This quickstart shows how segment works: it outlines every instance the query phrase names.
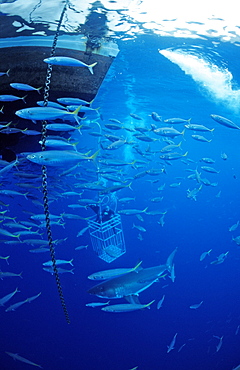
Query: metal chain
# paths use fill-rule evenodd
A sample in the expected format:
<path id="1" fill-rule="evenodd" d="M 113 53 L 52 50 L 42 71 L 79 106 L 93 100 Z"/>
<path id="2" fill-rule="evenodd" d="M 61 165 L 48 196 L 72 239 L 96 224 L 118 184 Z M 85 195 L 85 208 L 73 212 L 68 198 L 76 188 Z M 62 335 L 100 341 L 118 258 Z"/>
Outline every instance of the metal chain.
<path id="1" fill-rule="evenodd" d="M 42 178 L 43 200 L 44 211 L 46 218 L 46 228 L 52 263 L 52 265 L 56 281 L 58 292 L 65 317 L 68 324 L 70 324 L 70 320 L 63 294 L 62 288 L 58 271 L 56 263 L 54 243 L 53 242 L 50 220 L 49 204 L 48 200 L 47 177 L 47 168 L 44 164 L 42 167 Z M 52 65 L 48 64 L 45 83 L 44 92 L 44 106 L 46 107 L 48 104 L 49 95 L 51 78 L 52 74 Z M 59 34 L 59 32 L 66 9 L 68 4 L 68 0 L 66 0 L 65 4 L 60 17 L 57 28 L 54 38 L 50 55 L 51 57 L 55 55 L 57 42 Z M 47 121 L 42 121 L 42 151 L 46 151 L 46 145 L 47 131 L 46 127 L 47 125 Z"/>

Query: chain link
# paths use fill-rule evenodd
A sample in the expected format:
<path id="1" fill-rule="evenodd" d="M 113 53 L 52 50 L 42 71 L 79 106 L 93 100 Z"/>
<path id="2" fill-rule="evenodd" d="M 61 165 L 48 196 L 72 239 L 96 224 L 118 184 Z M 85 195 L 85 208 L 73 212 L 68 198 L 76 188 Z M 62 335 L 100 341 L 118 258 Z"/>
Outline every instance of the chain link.
<path id="1" fill-rule="evenodd" d="M 46 228 L 51 257 L 53 269 L 56 281 L 58 292 L 65 317 L 68 324 L 70 324 L 70 320 L 63 294 L 62 288 L 58 271 L 56 263 L 54 243 L 53 242 L 50 220 L 49 204 L 48 200 L 47 177 L 47 168 L 44 164 L 42 167 L 42 181 L 43 201 L 44 211 L 46 218 Z M 52 72 L 52 65 L 48 64 L 45 82 L 44 93 L 44 108 L 48 105 L 50 87 Z M 51 57 L 55 55 L 57 42 L 62 21 L 68 4 L 68 0 L 66 0 L 65 4 L 60 17 L 57 28 L 54 38 L 50 55 Z M 46 151 L 46 145 L 47 131 L 46 127 L 47 125 L 47 121 L 42 121 L 42 151 Z"/>

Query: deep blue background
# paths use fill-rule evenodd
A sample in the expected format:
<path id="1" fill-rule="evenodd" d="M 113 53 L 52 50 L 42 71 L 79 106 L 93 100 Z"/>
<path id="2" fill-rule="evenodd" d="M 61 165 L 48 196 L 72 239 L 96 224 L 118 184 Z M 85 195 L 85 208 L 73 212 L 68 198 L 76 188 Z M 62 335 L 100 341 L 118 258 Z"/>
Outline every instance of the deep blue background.
<path id="1" fill-rule="evenodd" d="M 143 215 L 144 224 L 134 216 L 122 216 L 127 253 L 109 265 L 97 258 L 92 250 L 88 234 L 76 239 L 77 232 L 87 225 L 85 221 L 67 220 L 64 228 L 52 226 L 53 238 L 69 238 L 56 248 L 56 257 L 63 259 L 74 259 L 74 274 L 61 274 L 61 282 L 71 321 L 67 326 L 60 304 L 54 278 L 42 269 L 42 263 L 49 259 L 48 254 L 30 254 L 28 244 L 8 245 L 1 242 L 1 256 L 10 255 L 9 266 L 1 259 L 0 266 L 3 271 L 23 272 L 23 279 L 11 278 L 0 281 L 1 297 L 18 287 L 22 291 L 16 295 L 10 304 L 42 292 L 41 296 L 33 302 L 22 306 L 14 312 L 5 312 L 4 308 L 0 308 L 1 322 L 1 351 L 0 358 L 1 370 L 14 369 L 24 369 L 28 366 L 14 361 L 3 352 L 8 351 L 17 353 L 41 365 L 47 370 L 83 369 L 90 370 L 126 370 L 136 366 L 144 370 L 188 370 L 193 369 L 215 370 L 230 370 L 240 362 L 239 353 L 240 334 L 235 335 L 236 328 L 240 324 L 239 305 L 239 248 L 230 238 L 238 236 L 238 229 L 231 234 L 227 229 L 239 220 L 239 131 L 220 126 L 209 117 L 213 113 L 225 116 L 239 124 L 238 116 L 218 101 L 214 101 L 187 75 L 178 67 L 158 53 L 158 49 L 177 47 L 191 48 L 192 44 L 200 47 L 202 57 L 213 48 L 212 40 L 197 40 L 191 41 L 153 36 L 140 36 L 134 40 L 119 41 L 120 52 L 113 64 L 97 96 L 94 106 L 99 107 L 104 121 L 99 121 L 103 127 L 110 117 L 124 122 L 135 122 L 128 114 L 133 113 L 143 116 L 146 126 L 153 122 L 150 116 L 154 110 L 165 119 L 173 117 L 192 118 L 193 122 L 216 128 L 214 134 L 204 135 L 213 139 L 211 143 L 196 142 L 189 136 L 193 133 L 186 132 L 182 148 L 195 163 L 184 164 L 180 161 L 174 161 L 171 166 L 166 165 L 167 174 L 159 175 L 159 182 L 152 185 L 145 180 L 154 178 L 149 176 L 132 182 L 133 193 L 130 189 L 119 191 L 118 197 L 135 197 L 136 201 L 124 207 L 129 208 L 167 210 L 164 228 L 158 224 L 159 216 Z M 154 299 L 157 301 L 166 294 L 162 309 L 156 310 L 156 303 L 148 310 L 122 314 L 106 313 L 97 308 L 85 307 L 86 303 L 100 300 L 88 295 L 87 291 L 94 283 L 86 278 L 95 271 L 111 268 L 134 266 L 139 259 L 143 261 L 143 268 L 163 263 L 175 247 L 179 247 L 175 260 L 176 279 L 173 284 L 169 278 L 154 285 L 140 295 L 141 302 L 147 303 Z M 217 187 L 202 187 L 196 202 L 187 198 L 187 190 L 199 186 L 196 182 L 187 178 L 186 168 L 200 169 L 202 157 L 212 157 L 216 162 L 213 166 L 219 170 L 220 174 L 207 174 L 202 171 L 202 177 L 218 183 Z M 42 213 L 42 209 L 34 205 L 30 199 L 1 197 L 1 200 L 9 204 L 7 215 L 15 216 L 17 221 L 28 220 L 29 215 L 23 211 Z M 238 46 L 220 43 L 217 49 L 219 66 L 226 61 L 237 85 L 239 79 Z M 50 204 L 50 211 L 55 214 L 65 212 L 74 213 L 67 205 L 78 200 L 61 198 L 61 189 L 56 189 L 59 193 L 58 200 Z M 78 180 L 70 177 L 61 179 L 49 179 L 50 195 L 55 183 L 60 183 L 66 191 Z M 97 146 L 97 140 L 84 133 L 78 149 Z M 14 184 L 20 180 L 10 176 L 8 180 L 4 179 L 2 187 L 22 191 Z M 218 266 L 210 264 L 219 254 L 229 251 L 226 261 Z M 147 229 L 142 242 L 137 238 L 139 231 L 131 228 L 133 223 L 143 226 Z M 178 333 L 175 350 L 167 354 L 167 348 L 176 332 Z M 149 168 L 160 168 L 158 154 L 152 156 Z M 216 353 L 217 340 L 214 336 L 224 336 L 222 348 Z M 184 178 L 178 188 L 169 187 L 179 175 Z M 201 253 L 212 249 L 211 255 L 202 262 L 198 261 Z M 130 176 L 142 171 L 128 167 L 123 170 Z M 123 147 L 112 154 L 124 159 L 126 155 Z M 151 203 L 150 198 L 164 195 L 162 203 Z M 188 307 L 203 300 L 203 305 L 197 310 L 192 310 Z M 134 152 L 128 149 L 128 158 L 143 159 Z M 75 251 L 75 246 L 90 244 L 87 250 Z M 80 210 L 76 212 L 84 217 L 90 215 L 90 211 Z M 159 194 L 157 187 L 166 182 L 165 190 Z M 92 163 L 82 166 L 82 177 L 85 177 L 84 166 L 94 169 Z M 41 200 L 41 193 L 34 188 L 31 192 Z M 93 193 L 84 192 L 83 198 L 95 197 Z M 221 156 L 222 151 L 228 154 L 228 159 L 224 162 Z M 26 165 L 26 169 L 37 170 L 37 166 Z M 178 353 L 179 347 L 185 343 L 185 347 Z M 146 148 L 147 144 L 139 142 L 142 148 Z M 221 189 L 221 197 L 215 197 Z M 181 131 L 183 126 L 176 127 Z M 124 208 L 119 204 L 118 209 Z"/>

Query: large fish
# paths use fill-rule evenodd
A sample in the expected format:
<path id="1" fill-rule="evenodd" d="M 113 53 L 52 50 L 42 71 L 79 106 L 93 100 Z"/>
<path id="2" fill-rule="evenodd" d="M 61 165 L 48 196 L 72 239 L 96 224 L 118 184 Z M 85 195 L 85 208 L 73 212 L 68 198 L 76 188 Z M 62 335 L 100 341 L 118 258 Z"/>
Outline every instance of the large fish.
<path id="1" fill-rule="evenodd" d="M 159 277 L 167 270 L 171 272 L 173 259 L 176 253 L 177 247 L 170 255 L 167 260 L 166 264 L 148 268 L 145 269 L 141 268 L 135 271 L 132 271 L 121 276 L 116 277 L 103 282 L 94 286 L 87 292 L 102 298 L 113 299 L 133 296 L 137 296 L 141 292 L 151 286 L 154 282 L 158 281 Z"/>
<path id="2" fill-rule="evenodd" d="M 94 160 L 97 156 L 99 152 L 100 151 L 98 151 L 91 156 L 84 155 L 78 152 L 73 151 L 51 150 L 44 150 L 46 151 L 37 152 L 29 154 L 26 158 L 30 161 L 36 163 L 40 165 L 53 166 L 62 166 L 64 167 L 66 165 L 75 163 L 79 163 L 84 160 Z"/>

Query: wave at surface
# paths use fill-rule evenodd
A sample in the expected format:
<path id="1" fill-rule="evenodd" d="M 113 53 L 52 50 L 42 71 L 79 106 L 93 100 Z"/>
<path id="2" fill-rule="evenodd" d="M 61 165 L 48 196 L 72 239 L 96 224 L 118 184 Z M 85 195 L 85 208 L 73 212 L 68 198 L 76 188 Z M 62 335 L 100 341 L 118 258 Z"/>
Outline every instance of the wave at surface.
<path id="1" fill-rule="evenodd" d="M 180 50 L 173 50 L 168 49 L 164 50 L 159 50 L 159 53 L 168 59 L 173 63 L 177 64 L 185 74 L 190 75 L 195 82 L 204 90 L 204 94 L 208 93 L 209 98 L 214 99 L 218 103 L 223 103 L 228 108 L 237 113 L 240 109 L 240 89 L 233 89 L 233 74 L 226 68 L 217 66 L 217 65 L 199 55 Z"/>

